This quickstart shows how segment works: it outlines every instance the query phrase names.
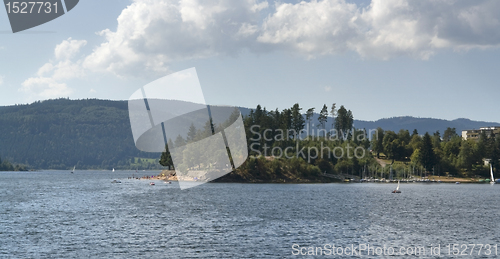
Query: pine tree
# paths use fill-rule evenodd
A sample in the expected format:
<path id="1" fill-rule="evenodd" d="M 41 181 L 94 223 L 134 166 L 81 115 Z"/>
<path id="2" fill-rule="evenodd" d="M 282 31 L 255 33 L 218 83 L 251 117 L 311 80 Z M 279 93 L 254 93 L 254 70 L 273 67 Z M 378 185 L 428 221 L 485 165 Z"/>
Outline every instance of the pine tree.
<path id="1" fill-rule="evenodd" d="M 165 146 L 165 150 L 162 154 L 159 163 L 163 166 L 169 166 L 172 170 L 173 168 L 173 163 L 168 147 L 168 145 Z M 169 145 L 173 145 L 173 142 L 172 144 L 170 139 L 169 141 Z"/>
<path id="2" fill-rule="evenodd" d="M 422 143 L 422 148 L 420 151 L 420 157 L 421 161 L 420 162 L 424 168 L 428 171 L 432 170 L 433 166 L 436 164 L 436 160 L 433 148 L 433 145 L 432 140 L 430 135 L 426 132 L 426 133 L 423 138 Z"/>
<path id="3" fill-rule="evenodd" d="M 184 146 L 186 143 L 184 139 L 183 139 L 181 135 L 178 135 L 177 138 L 176 138 L 174 143 L 176 148 L 179 147 Z"/>
<path id="4" fill-rule="evenodd" d="M 337 117 L 335 119 L 335 128 L 338 134 L 346 135 L 347 139 L 348 138 L 350 134 L 350 130 L 352 129 L 353 125 L 353 116 L 351 111 L 346 109 L 342 104 L 337 113 Z"/>
<path id="5" fill-rule="evenodd" d="M 306 113 L 306 119 L 308 123 L 308 135 L 310 135 L 309 129 L 311 128 L 311 122 L 314 115 L 314 109 L 316 108 L 309 108 Z"/>
<path id="6" fill-rule="evenodd" d="M 332 124 L 331 129 L 335 128 L 334 127 L 335 119 L 336 113 L 337 115 L 336 107 L 336 103 L 333 103 L 331 108 L 330 113 L 332 117 Z"/>
<path id="7" fill-rule="evenodd" d="M 300 111 L 303 108 L 300 108 L 298 103 L 295 103 L 291 109 L 291 125 L 292 129 L 294 129 L 297 135 L 301 133 L 299 132 L 304 128 L 305 122 L 305 121 Z"/>
<path id="8" fill-rule="evenodd" d="M 194 141 L 196 134 L 196 129 L 193 123 L 192 123 L 189 128 L 189 130 L 187 136 L 187 141 L 190 142 Z"/>
<path id="9" fill-rule="evenodd" d="M 319 122 L 318 127 L 323 127 L 321 128 L 326 129 L 326 124 L 328 116 L 328 110 L 326 105 L 325 103 L 319 114 L 318 121 Z"/>

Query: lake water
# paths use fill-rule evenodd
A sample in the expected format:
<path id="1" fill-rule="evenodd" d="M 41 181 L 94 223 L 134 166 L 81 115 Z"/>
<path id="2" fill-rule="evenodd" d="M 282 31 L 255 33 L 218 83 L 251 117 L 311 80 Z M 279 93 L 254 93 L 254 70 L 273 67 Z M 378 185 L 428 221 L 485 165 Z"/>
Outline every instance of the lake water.
<path id="1" fill-rule="evenodd" d="M 402 258 L 397 254 L 390 256 L 389 252 L 411 252 L 410 248 L 425 248 L 424 252 L 409 258 L 491 258 L 495 257 L 495 244 L 500 244 L 500 194 L 500 185 L 478 184 L 401 184 L 402 194 L 392 194 L 395 184 L 237 184 L 211 183 L 181 191 L 177 183 L 166 184 L 159 180 L 152 187 L 147 180 L 128 180 L 128 176 L 154 175 L 159 172 L 109 171 L 78 171 L 74 174 L 64 171 L 45 171 L 41 172 L 0 172 L 0 258 L 15 258 L 276 258 L 302 257 L 294 254 L 322 251 L 317 247 L 326 248 L 321 254 L 327 257 Z M 360 248 L 372 247 L 372 254 L 351 255 L 347 247 Z M 490 245 L 489 256 L 485 246 L 478 252 L 479 245 L 473 248 L 467 244 Z M 341 254 L 330 255 L 332 244 Z M 452 255 L 458 251 L 472 255 Z M 115 179 L 121 179 L 121 184 L 110 183 Z M 457 250 L 447 251 L 456 243 Z M 380 254 L 384 246 L 387 250 Z"/>

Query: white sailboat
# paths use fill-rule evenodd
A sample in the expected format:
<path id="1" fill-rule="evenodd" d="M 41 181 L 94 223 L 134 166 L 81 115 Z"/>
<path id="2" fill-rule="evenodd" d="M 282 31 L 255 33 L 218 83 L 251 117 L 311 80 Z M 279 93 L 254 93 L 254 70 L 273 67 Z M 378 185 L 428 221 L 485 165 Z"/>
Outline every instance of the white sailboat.
<path id="1" fill-rule="evenodd" d="M 115 169 L 113 167 L 112 172 L 115 172 Z"/>
<path id="2" fill-rule="evenodd" d="M 76 172 L 75 171 L 76 166 L 74 166 L 73 170 L 70 172 L 72 173 Z"/>
<path id="3" fill-rule="evenodd" d="M 400 189 L 399 191 L 400 186 L 400 182 L 398 179 L 398 184 L 396 189 L 391 192 L 394 193 L 401 193 Z"/>
<path id="4" fill-rule="evenodd" d="M 490 175 L 491 179 L 490 180 L 490 184 L 495 184 L 495 181 L 493 173 L 492 165 L 490 162 Z"/>

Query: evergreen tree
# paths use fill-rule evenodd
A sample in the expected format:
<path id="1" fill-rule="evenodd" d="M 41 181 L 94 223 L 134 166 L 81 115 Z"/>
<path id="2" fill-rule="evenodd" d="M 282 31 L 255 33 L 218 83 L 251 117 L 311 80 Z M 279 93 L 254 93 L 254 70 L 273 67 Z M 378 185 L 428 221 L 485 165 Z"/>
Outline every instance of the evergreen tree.
<path id="1" fill-rule="evenodd" d="M 189 130 L 187 136 L 187 141 L 190 142 L 195 140 L 196 132 L 197 134 L 196 129 L 193 123 L 192 123 L 189 128 Z"/>
<path id="2" fill-rule="evenodd" d="M 437 149 L 440 149 L 441 147 L 441 138 L 439 130 L 437 131 L 433 134 L 432 140 L 433 146 L 433 147 Z"/>
<path id="3" fill-rule="evenodd" d="M 183 146 L 187 143 L 185 141 L 180 134 L 179 134 L 175 140 L 174 143 L 176 148 L 179 147 Z"/>
<path id="4" fill-rule="evenodd" d="M 173 163 L 169 150 L 168 145 L 174 146 L 171 140 L 169 140 L 169 144 L 165 146 L 165 150 L 162 154 L 160 158 L 160 159 L 159 163 L 163 166 L 170 166 L 170 169 L 173 169 Z"/>
<path id="5" fill-rule="evenodd" d="M 308 123 L 308 135 L 310 135 L 309 129 L 310 130 L 311 128 L 311 122 L 314 115 L 314 109 L 316 108 L 309 108 L 306 113 L 306 119 Z"/>
<path id="6" fill-rule="evenodd" d="M 282 120 L 280 124 L 282 129 L 285 131 L 286 131 L 292 128 L 292 114 L 290 109 L 284 109 L 282 112 Z"/>
<path id="7" fill-rule="evenodd" d="M 472 170 L 472 166 L 474 163 L 474 156 L 473 143 L 469 140 L 465 140 L 462 144 L 460 150 L 459 157 L 459 164 L 461 168 L 465 169 L 469 172 L 473 171 Z"/>
<path id="8" fill-rule="evenodd" d="M 264 115 L 264 113 L 261 106 L 259 105 L 258 104 L 254 113 L 254 125 L 261 125 L 261 120 Z"/>
<path id="9" fill-rule="evenodd" d="M 483 164 L 483 159 L 487 158 L 488 152 L 488 137 L 484 131 L 482 131 L 477 142 L 474 143 L 473 148 L 473 160 L 472 164 Z"/>
<path id="10" fill-rule="evenodd" d="M 495 141 L 493 141 L 492 151 L 491 149 L 490 163 L 492 163 L 492 167 L 493 167 L 496 173 L 497 177 L 500 170 L 500 135 L 499 135 L 495 138 L 491 138 Z"/>
<path id="11" fill-rule="evenodd" d="M 325 103 L 319 114 L 318 121 L 319 122 L 318 127 L 323 127 L 321 128 L 326 129 L 326 124 L 328 116 L 328 110 L 326 105 Z"/>
<path id="12" fill-rule="evenodd" d="M 297 135 L 301 133 L 299 132 L 304 128 L 305 122 L 305 121 L 300 111 L 303 108 L 300 108 L 298 103 L 295 103 L 291 109 L 291 123 L 292 129 L 294 129 Z"/>
<path id="13" fill-rule="evenodd" d="M 335 119 L 335 128 L 337 132 L 337 134 L 346 135 L 348 138 L 353 125 L 353 116 L 351 111 L 346 109 L 342 104 L 341 106 L 337 112 L 337 116 Z"/>
<path id="14" fill-rule="evenodd" d="M 436 163 L 436 160 L 433 147 L 431 136 L 426 132 L 422 140 L 422 147 L 420 151 L 420 162 L 422 166 L 427 170 L 425 171 L 431 171 L 433 167 Z"/>
<path id="15" fill-rule="evenodd" d="M 330 113 L 332 117 L 332 124 L 331 129 L 335 128 L 334 127 L 335 122 L 336 110 L 336 103 L 333 103 L 331 108 Z"/>

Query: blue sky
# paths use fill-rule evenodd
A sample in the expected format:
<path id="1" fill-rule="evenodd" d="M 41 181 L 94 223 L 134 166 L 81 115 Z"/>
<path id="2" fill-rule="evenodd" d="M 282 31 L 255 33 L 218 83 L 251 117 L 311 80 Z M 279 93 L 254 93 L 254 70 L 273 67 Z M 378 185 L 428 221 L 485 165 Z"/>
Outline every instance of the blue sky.
<path id="1" fill-rule="evenodd" d="M 104 1 L 86 0 L 62 17 L 26 31 L 13 34 L 5 11 L 0 10 L 0 105 L 10 105 L 60 97 L 126 100 L 140 87 L 167 74 L 192 67 L 196 69 L 208 103 L 254 107 L 259 104 L 271 109 L 286 109 L 298 101 L 304 109 L 336 103 L 352 110 L 356 119 L 371 120 L 404 115 L 450 119 L 463 118 L 500 122 L 500 115 L 495 108 L 500 94 L 498 70 L 500 57 L 500 1 L 398 0 L 349 1 L 337 0 L 300 1 L 230 0 L 108 0 Z"/>

